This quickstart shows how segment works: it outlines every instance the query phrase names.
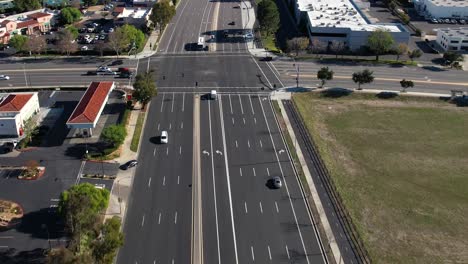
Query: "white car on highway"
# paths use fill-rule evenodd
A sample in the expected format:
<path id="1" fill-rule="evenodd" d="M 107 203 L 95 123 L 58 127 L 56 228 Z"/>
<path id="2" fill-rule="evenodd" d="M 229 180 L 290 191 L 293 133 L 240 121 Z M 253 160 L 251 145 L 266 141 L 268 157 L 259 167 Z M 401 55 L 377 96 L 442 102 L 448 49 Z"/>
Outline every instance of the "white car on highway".
<path id="1" fill-rule="evenodd" d="M 96 71 L 97 74 L 100 75 L 115 75 L 118 73 L 113 71 L 108 67 L 106 66 L 100 66 L 102 67 L 98 67 L 98 69 Z"/>
<path id="2" fill-rule="evenodd" d="M 11 78 L 9 76 L 5 75 L 0 75 L 0 80 L 8 80 Z"/>

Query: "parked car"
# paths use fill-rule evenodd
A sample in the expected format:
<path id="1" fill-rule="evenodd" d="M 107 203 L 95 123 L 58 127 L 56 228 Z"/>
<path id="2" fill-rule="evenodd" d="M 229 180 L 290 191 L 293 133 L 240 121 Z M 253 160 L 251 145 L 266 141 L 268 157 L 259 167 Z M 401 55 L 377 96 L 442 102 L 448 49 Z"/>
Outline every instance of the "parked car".
<path id="1" fill-rule="evenodd" d="M 432 18 L 430 21 L 431 23 L 438 24 L 439 22 L 436 18 Z"/>
<path id="2" fill-rule="evenodd" d="M 462 24 L 466 24 L 466 20 L 462 19 L 458 21 L 460 22 L 458 23 Z"/>
<path id="3" fill-rule="evenodd" d="M 112 27 L 108 29 L 108 33 L 110 33 L 114 32 L 114 27 L 113 29 Z"/>
<path id="4" fill-rule="evenodd" d="M 81 51 L 85 51 L 89 50 L 88 46 L 82 46 L 81 49 Z"/>
<path id="5" fill-rule="evenodd" d="M 8 80 L 11 78 L 9 76 L 5 75 L 0 75 L 0 80 Z"/>
<path id="6" fill-rule="evenodd" d="M 254 37 L 255 36 L 251 33 L 248 33 L 244 35 L 244 38 L 247 39 L 253 39 Z"/>
<path id="7" fill-rule="evenodd" d="M 100 41 L 101 40 L 105 40 L 106 39 L 106 35 L 103 34 L 99 36 Z"/>

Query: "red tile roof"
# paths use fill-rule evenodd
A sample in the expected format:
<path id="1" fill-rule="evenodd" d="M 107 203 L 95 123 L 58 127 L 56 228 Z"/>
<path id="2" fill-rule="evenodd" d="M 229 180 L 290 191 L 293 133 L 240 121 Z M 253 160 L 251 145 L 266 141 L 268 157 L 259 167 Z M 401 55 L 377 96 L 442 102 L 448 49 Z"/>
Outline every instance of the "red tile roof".
<path id="1" fill-rule="evenodd" d="M 101 108 L 113 85 L 113 82 L 92 82 L 88 88 L 68 120 L 67 123 L 81 124 L 85 123 L 88 124 L 88 123 L 92 124 L 98 117 L 99 111 Z"/>
<path id="2" fill-rule="evenodd" d="M 31 18 L 36 19 L 49 16 L 53 16 L 52 15 L 47 13 L 41 12 L 36 12 L 38 13 L 34 13 L 29 15 L 26 15 Z"/>
<path id="3" fill-rule="evenodd" d="M 17 23 L 17 29 L 25 28 L 31 26 L 37 26 L 40 24 L 35 20 L 26 20 L 28 21 L 24 21 Z"/>
<path id="4" fill-rule="evenodd" d="M 0 24 L 5 26 L 7 24 L 10 22 L 14 22 L 10 20 L 5 20 L 0 23 Z"/>
<path id="5" fill-rule="evenodd" d="M 23 108 L 33 95 L 34 94 L 9 94 L 0 104 L 0 112 L 19 112 Z"/>

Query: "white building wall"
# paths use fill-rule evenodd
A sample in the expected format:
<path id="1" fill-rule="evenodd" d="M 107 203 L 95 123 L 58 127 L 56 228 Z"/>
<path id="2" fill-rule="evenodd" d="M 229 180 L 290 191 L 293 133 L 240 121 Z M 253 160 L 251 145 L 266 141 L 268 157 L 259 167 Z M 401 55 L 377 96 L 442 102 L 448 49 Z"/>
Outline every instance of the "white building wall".
<path id="1" fill-rule="evenodd" d="M 436 40 L 439 45 L 446 51 L 457 51 L 468 52 L 468 34 L 467 35 L 456 34 L 456 29 L 439 29 L 437 33 L 437 38 Z M 468 28 L 467 28 L 466 32 L 468 33 Z M 449 30 L 447 31 L 444 30 Z"/>
<path id="2" fill-rule="evenodd" d="M 415 0 L 414 2 L 416 10 L 421 14 L 427 17 L 438 18 L 468 18 L 468 6 L 453 6 L 440 4 L 436 4 L 431 0 Z"/>
<path id="3" fill-rule="evenodd" d="M 0 135 L 5 136 L 12 136 L 16 137 L 19 136 L 19 130 L 20 124 L 19 119 L 19 115 L 14 116 L 16 117 L 8 118 L 0 118 Z"/>
<path id="4" fill-rule="evenodd" d="M 39 104 L 38 95 L 39 94 L 35 93 L 33 95 L 20 112 L 19 117 L 20 120 L 18 120 L 22 123 L 27 120 L 35 114 L 39 112 Z"/>

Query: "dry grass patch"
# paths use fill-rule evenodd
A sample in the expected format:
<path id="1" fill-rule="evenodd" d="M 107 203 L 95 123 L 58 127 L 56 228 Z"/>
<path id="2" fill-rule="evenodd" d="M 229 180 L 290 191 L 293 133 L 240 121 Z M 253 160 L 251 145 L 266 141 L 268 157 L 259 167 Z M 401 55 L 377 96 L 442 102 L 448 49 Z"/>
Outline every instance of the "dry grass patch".
<path id="1" fill-rule="evenodd" d="M 449 262 L 468 263 L 468 258 L 468 138 L 468 108 L 460 108 L 433 98 L 402 97 L 382 100 L 369 95 L 352 95 L 336 99 L 324 98 L 314 92 L 294 95 L 294 100 L 312 135 L 339 191 L 361 235 L 373 261 L 377 263 L 436 263 Z"/>

